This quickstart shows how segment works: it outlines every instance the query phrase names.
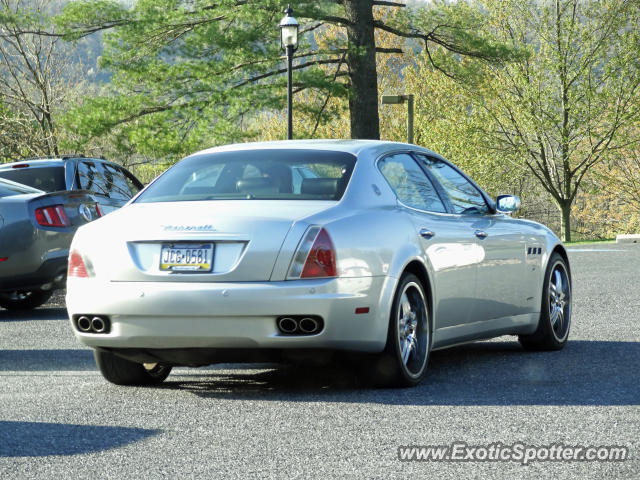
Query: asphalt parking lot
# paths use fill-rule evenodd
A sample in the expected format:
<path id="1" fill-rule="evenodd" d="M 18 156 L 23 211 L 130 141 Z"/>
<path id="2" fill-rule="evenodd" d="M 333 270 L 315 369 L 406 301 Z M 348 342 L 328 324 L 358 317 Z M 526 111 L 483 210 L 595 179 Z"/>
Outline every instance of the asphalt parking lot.
<path id="1" fill-rule="evenodd" d="M 336 366 L 324 369 L 263 365 L 226 365 L 195 369 L 176 369 L 161 388 L 126 388 L 107 384 L 95 369 L 91 351 L 75 342 L 60 295 L 34 312 L 18 315 L 0 310 L 0 478 L 267 478 L 471 478 L 640 479 L 640 245 L 603 244 L 570 249 L 574 283 L 574 306 L 571 338 L 564 351 L 549 353 L 525 353 L 511 336 L 432 353 L 427 378 L 418 388 L 399 390 L 372 389 L 361 383 L 354 371 Z M 526 466 L 516 462 L 400 462 L 397 447 L 407 445 L 446 445 L 455 442 L 479 445 L 524 443 L 535 447 L 555 444 L 589 446 L 617 445 L 629 447 L 629 459 L 622 462 L 534 462 Z"/>

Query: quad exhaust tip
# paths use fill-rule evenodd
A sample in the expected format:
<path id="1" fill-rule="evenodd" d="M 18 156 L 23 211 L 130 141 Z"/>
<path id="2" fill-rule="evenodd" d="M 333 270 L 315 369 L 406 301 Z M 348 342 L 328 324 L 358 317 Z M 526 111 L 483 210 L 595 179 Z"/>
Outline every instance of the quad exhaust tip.
<path id="1" fill-rule="evenodd" d="M 302 332 L 307 334 L 311 334 L 315 333 L 319 330 L 319 326 L 318 322 L 314 319 L 310 317 L 306 317 L 301 319 L 299 323 L 299 327 Z"/>
<path id="2" fill-rule="evenodd" d="M 91 331 L 91 327 L 92 323 L 90 319 L 86 316 L 80 316 L 77 320 L 77 326 L 80 331 L 87 333 Z"/>
<path id="3" fill-rule="evenodd" d="M 102 334 L 109 333 L 110 329 L 110 321 L 108 317 L 96 315 L 79 315 L 74 317 L 74 322 L 77 328 L 77 330 L 83 333 L 94 334 Z"/>
<path id="4" fill-rule="evenodd" d="M 103 319 L 97 316 L 95 316 L 91 321 L 91 329 L 96 333 L 102 333 L 106 330 L 106 325 Z"/>
<path id="5" fill-rule="evenodd" d="M 293 334 L 298 328 L 298 323 L 293 318 L 285 317 L 278 320 L 278 326 L 282 333 Z"/>
<path id="6" fill-rule="evenodd" d="M 296 335 L 300 336 L 317 334 L 321 332 L 324 326 L 324 323 L 321 317 L 317 316 L 299 315 L 298 316 L 291 315 L 287 316 L 282 316 L 277 319 L 277 326 L 280 333 L 287 335 Z"/>

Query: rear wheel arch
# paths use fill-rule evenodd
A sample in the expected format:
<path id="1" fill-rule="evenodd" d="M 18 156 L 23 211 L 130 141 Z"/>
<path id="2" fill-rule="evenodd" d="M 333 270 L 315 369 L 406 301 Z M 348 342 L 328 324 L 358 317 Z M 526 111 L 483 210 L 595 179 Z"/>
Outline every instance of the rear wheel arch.
<path id="1" fill-rule="evenodd" d="M 563 245 L 559 244 L 557 244 L 552 250 L 549 255 L 549 260 L 553 255 L 554 253 L 558 253 L 563 259 L 565 262 L 568 272 L 570 280 L 571 280 L 571 272 L 569 260 L 567 252 Z"/>
<path id="2" fill-rule="evenodd" d="M 572 286 L 572 276 L 571 267 L 569 261 L 568 254 L 565 248 L 562 244 L 558 243 L 549 251 L 546 261 L 543 265 L 541 270 L 543 275 L 545 273 L 554 254 L 558 254 L 563 259 L 566 266 L 569 281 Z M 544 282 L 544 275 L 542 279 Z"/>
<path id="3" fill-rule="evenodd" d="M 427 298 L 427 306 L 430 320 L 432 324 L 431 327 L 433 330 L 433 290 L 428 272 L 424 264 L 417 260 L 411 260 L 405 267 L 402 273 L 413 273 L 421 282 Z M 399 287 L 396 284 L 396 289 Z"/>
<path id="4" fill-rule="evenodd" d="M 400 287 L 402 277 L 407 273 L 412 273 L 419 279 L 426 296 L 427 306 L 427 311 L 432 330 L 434 329 L 433 318 L 433 289 L 430 277 L 427 268 L 421 260 L 414 256 L 409 258 L 404 265 L 399 263 L 395 265 L 402 265 L 400 268 L 392 269 L 389 279 L 393 281 L 392 285 L 382 297 L 388 298 L 390 302 L 384 312 L 384 320 L 386 323 L 385 330 L 385 339 L 388 334 L 388 319 L 393 308 L 393 301 Z M 380 308 L 384 305 L 381 303 Z"/>

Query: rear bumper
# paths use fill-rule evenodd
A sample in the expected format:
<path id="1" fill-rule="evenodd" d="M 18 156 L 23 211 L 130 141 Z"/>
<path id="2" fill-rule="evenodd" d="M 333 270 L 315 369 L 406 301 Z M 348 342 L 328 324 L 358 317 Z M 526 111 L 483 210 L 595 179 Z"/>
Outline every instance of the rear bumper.
<path id="1" fill-rule="evenodd" d="M 107 334 L 86 334 L 73 329 L 79 341 L 91 347 L 123 349 L 332 349 L 375 352 L 383 349 L 386 342 L 389 313 L 396 279 L 388 276 L 271 282 L 200 283 L 146 282 L 101 282 L 95 278 L 87 279 L 69 278 L 67 284 L 67 308 L 70 316 L 81 314 L 108 315 L 111 321 L 111 331 Z M 283 315 L 320 315 L 324 321 L 324 329 L 318 334 L 307 336 L 280 335 L 276 325 L 276 318 Z M 356 308 L 369 307 L 369 313 L 355 314 Z"/>
<path id="2" fill-rule="evenodd" d="M 66 251 L 56 252 L 55 256 L 44 261 L 37 270 L 27 273 L 22 273 L 0 276 L 0 291 L 27 290 L 38 290 L 45 286 L 51 289 L 63 288 L 67 272 L 68 252 Z"/>

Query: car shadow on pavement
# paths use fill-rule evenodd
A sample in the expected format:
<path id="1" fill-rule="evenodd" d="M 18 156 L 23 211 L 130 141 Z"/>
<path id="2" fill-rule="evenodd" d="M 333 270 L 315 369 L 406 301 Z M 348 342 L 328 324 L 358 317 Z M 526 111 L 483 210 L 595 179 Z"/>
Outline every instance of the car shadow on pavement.
<path id="1" fill-rule="evenodd" d="M 213 371 L 209 374 L 196 371 L 181 378 L 170 376 L 161 387 L 187 391 L 204 398 L 247 399 L 271 401 L 286 401 L 356 402 L 403 405 L 600 405 L 640 405 L 640 342 L 590 341 L 568 341 L 563 350 L 554 352 L 526 352 L 516 342 L 500 341 L 480 342 L 432 353 L 427 375 L 419 387 L 404 389 L 374 389 L 357 374 L 354 367 L 334 365 L 321 368 L 282 366 L 258 370 L 248 365 L 244 371 Z"/>
<path id="2" fill-rule="evenodd" d="M 68 316 L 66 308 L 62 307 L 42 307 L 32 310 L 12 310 L 12 311 L 0 309 L 0 323 L 5 322 L 39 321 L 45 320 L 68 321 Z"/>
<path id="3" fill-rule="evenodd" d="M 123 446 L 146 438 L 161 433 L 161 430 L 155 430 L 114 426 L 103 426 L 14 421 L 0 421 L 0 457 L 36 457 L 54 455 L 70 455 L 83 454 L 102 451 Z"/>

